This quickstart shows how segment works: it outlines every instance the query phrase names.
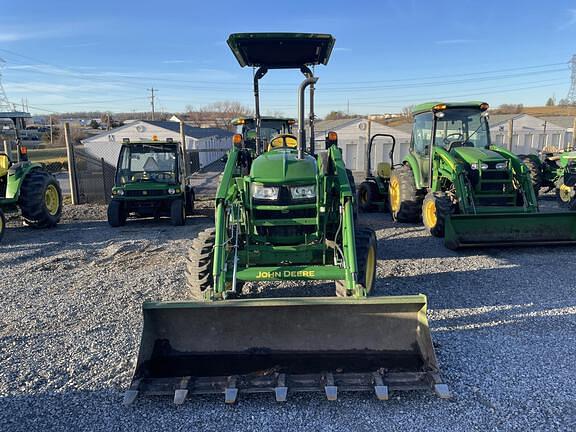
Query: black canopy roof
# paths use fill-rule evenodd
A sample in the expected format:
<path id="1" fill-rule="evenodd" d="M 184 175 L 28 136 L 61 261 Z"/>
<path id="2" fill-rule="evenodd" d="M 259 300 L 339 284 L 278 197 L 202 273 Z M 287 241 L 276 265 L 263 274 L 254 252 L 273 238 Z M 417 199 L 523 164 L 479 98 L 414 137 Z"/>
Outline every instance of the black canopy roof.
<path id="1" fill-rule="evenodd" d="M 327 34 L 299 33 L 236 33 L 230 35 L 227 42 L 241 66 L 263 66 L 270 69 L 299 68 L 304 65 L 312 65 L 327 64 L 335 42 L 334 36 Z"/>

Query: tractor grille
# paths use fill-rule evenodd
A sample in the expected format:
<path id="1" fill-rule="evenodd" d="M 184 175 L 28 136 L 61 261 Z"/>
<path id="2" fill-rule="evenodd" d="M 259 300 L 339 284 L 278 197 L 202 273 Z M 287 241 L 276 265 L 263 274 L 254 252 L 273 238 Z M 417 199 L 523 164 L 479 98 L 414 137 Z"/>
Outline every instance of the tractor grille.
<path id="1" fill-rule="evenodd" d="M 126 190 L 124 196 L 131 197 L 155 196 L 159 196 L 168 195 L 167 190 L 145 190 L 147 191 L 141 190 Z"/>
<path id="2" fill-rule="evenodd" d="M 510 178 L 510 174 L 507 170 L 503 170 L 493 171 L 484 170 L 483 172 L 482 170 L 482 179 L 485 180 L 507 180 Z"/>
<path id="3" fill-rule="evenodd" d="M 316 218 L 316 209 L 312 208 L 313 209 L 299 209 L 289 210 L 285 213 L 281 211 L 273 210 L 254 210 L 254 218 L 258 220 L 270 219 L 275 220 L 287 219 L 296 218 Z"/>

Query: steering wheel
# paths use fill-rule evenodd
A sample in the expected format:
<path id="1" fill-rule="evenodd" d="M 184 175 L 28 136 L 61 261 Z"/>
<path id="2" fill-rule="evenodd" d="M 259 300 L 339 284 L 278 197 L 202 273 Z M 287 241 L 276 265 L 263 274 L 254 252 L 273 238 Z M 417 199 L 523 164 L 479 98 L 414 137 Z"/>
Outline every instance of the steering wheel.
<path id="1" fill-rule="evenodd" d="M 461 141 L 465 138 L 464 137 L 462 133 L 454 133 L 447 135 L 443 140 L 444 144 L 446 145 L 450 144 L 455 141 Z M 457 137 L 451 140 L 450 141 L 450 137 Z"/>

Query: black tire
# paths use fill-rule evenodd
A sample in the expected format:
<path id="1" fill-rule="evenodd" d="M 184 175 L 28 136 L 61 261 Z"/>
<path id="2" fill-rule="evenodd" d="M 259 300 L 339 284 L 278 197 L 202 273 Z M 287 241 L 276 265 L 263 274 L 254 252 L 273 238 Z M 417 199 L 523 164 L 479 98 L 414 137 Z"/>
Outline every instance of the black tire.
<path id="1" fill-rule="evenodd" d="M 187 266 L 185 271 L 188 290 L 188 295 L 190 299 L 202 301 L 210 298 L 213 291 L 213 277 L 212 273 L 213 267 L 213 252 L 215 241 L 215 228 L 210 228 L 200 232 L 193 241 L 187 257 Z"/>
<path id="2" fill-rule="evenodd" d="M 377 207 L 375 204 L 376 202 L 381 201 L 381 197 L 379 193 L 378 186 L 374 182 L 366 181 L 361 183 L 358 189 L 357 198 L 359 211 L 366 212 L 374 211 Z"/>
<path id="3" fill-rule="evenodd" d="M 405 165 L 397 169 L 392 170 L 390 178 L 389 193 L 389 206 L 393 219 L 398 222 L 418 222 L 421 216 L 422 198 L 418 193 L 415 182 L 414 174 L 409 166 Z M 398 198 L 399 201 L 395 207 L 393 200 L 395 195 L 392 190 L 397 185 L 398 189 Z"/>
<path id="4" fill-rule="evenodd" d="M 377 247 L 377 242 L 375 232 L 369 228 L 363 227 L 357 229 L 355 233 L 355 237 L 357 264 L 358 273 L 357 274 L 357 282 L 365 288 L 368 296 L 373 294 L 376 277 Z M 346 285 L 344 280 L 335 281 L 335 288 L 336 296 L 341 297 L 347 297 L 354 294 L 346 290 Z M 372 254 L 371 259 L 368 258 Z"/>
<path id="5" fill-rule="evenodd" d="M 0 240 L 1 242 L 6 228 L 6 221 L 5 216 L 2 210 L 0 208 Z"/>
<path id="6" fill-rule="evenodd" d="M 422 206 L 422 218 L 424 225 L 431 235 L 435 237 L 444 237 L 445 231 L 445 219 L 455 211 L 455 207 L 449 197 L 443 192 L 430 192 L 425 196 Z M 432 217 L 428 214 L 428 208 L 435 213 Z"/>
<path id="7" fill-rule="evenodd" d="M 109 205 L 107 210 L 107 214 L 108 222 L 111 227 L 117 227 L 124 226 L 126 222 L 127 216 L 124 206 L 122 202 L 117 200 L 112 200 Z"/>
<path id="8" fill-rule="evenodd" d="M 28 173 L 22 183 L 20 193 L 19 204 L 23 217 L 28 225 L 40 228 L 55 227 L 60 220 L 62 211 L 62 193 L 58 181 L 48 172 L 38 169 L 34 169 Z"/>
<path id="9" fill-rule="evenodd" d="M 536 197 L 538 197 L 538 195 L 543 183 L 543 177 L 541 169 L 540 164 L 533 159 L 529 157 L 524 155 L 520 155 L 519 157 L 524 164 L 528 169 L 531 182 L 533 186 Z"/>
<path id="10" fill-rule="evenodd" d="M 181 226 L 185 224 L 186 220 L 186 209 L 184 203 L 182 199 L 175 199 L 170 206 L 170 221 L 173 226 Z"/>
<path id="11" fill-rule="evenodd" d="M 191 187 L 186 189 L 186 215 L 192 215 L 194 210 L 195 199 L 195 195 L 194 191 Z"/>

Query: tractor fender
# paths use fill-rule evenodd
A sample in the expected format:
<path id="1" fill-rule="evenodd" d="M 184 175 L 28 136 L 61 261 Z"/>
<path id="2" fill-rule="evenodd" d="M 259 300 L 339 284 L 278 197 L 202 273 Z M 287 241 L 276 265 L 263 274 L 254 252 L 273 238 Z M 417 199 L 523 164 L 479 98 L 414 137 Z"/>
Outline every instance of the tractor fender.
<path id="1" fill-rule="evenodd" d="M 403 165 L 409 166 L 414 176 L 415 183 L 417 190 L 425 187 L 428 185 L 423 184 L 421 171 L 419 163 L 417 159 L 414 155 L 410 153 L 405 158 L 403 161 Z"/>

